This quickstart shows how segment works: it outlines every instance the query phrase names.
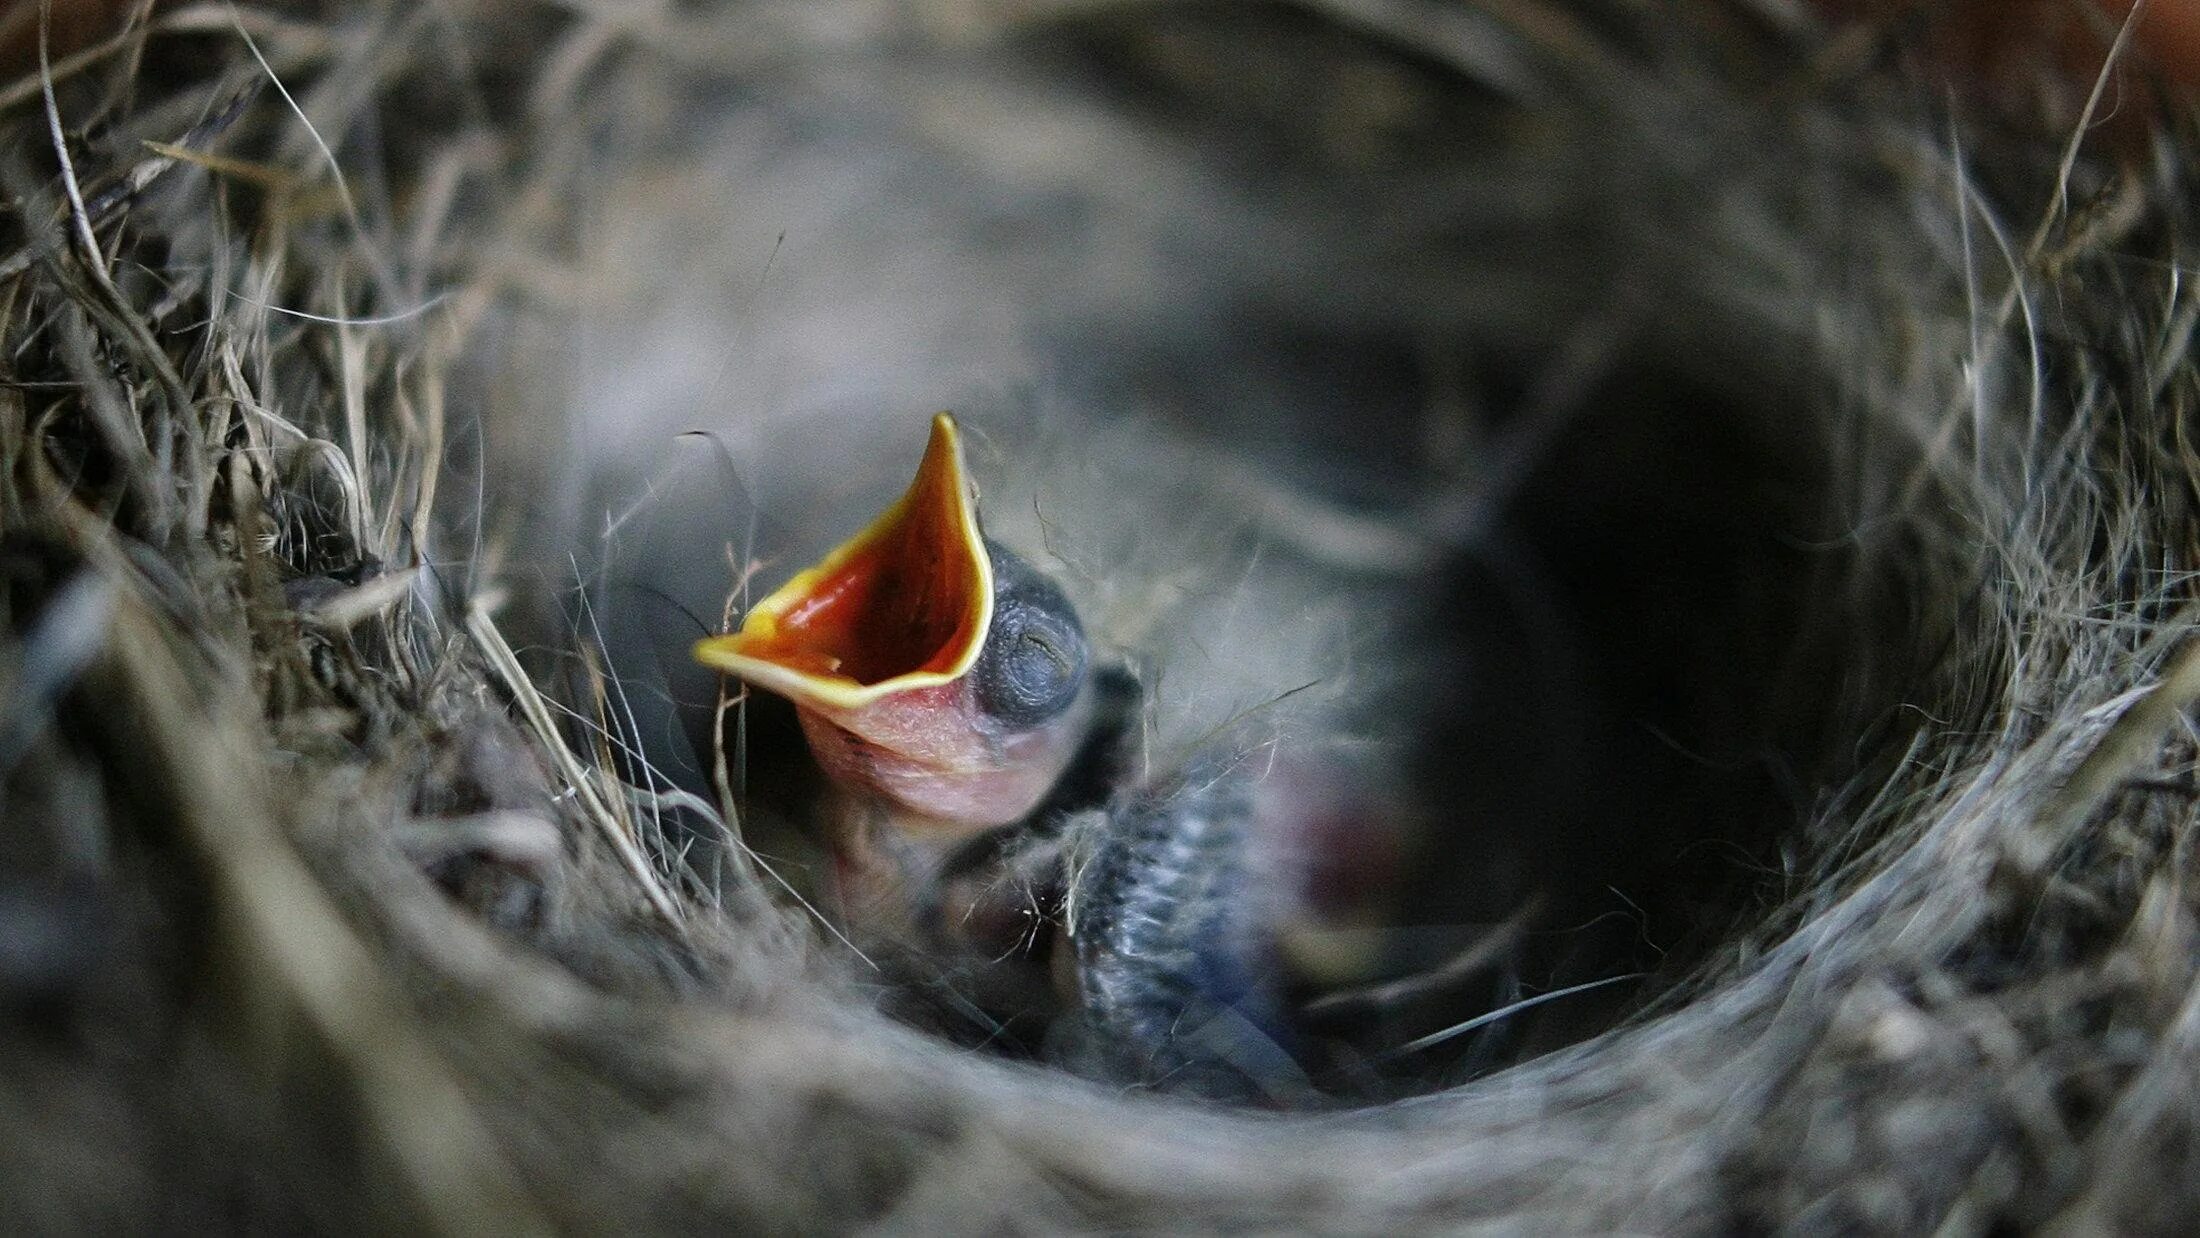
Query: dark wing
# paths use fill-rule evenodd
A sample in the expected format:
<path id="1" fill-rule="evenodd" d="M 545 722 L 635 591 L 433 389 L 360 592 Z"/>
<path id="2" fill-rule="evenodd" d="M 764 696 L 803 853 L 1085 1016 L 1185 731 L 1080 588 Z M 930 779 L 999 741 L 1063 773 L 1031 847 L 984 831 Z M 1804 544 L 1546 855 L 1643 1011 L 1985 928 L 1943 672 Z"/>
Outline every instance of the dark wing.
<path id="1" fill-rule="evenodd" d="M 1067 906 L 1081 1008 L 1067 1051 L 1071 1065 L 1093 1075 L 1159 1090 L 1236 1102 L 1303 1100 L 1311 1088 L 1289 1049 L 1290 1037 L 1277 999 L 1274 957 L 1264 887 L 1252 865 L 1256 781 L 1264 763 L 1244 752 L 1205 754 L 1161 782 L 1130 790 L 1083 824 L 1071 852 Z"/>

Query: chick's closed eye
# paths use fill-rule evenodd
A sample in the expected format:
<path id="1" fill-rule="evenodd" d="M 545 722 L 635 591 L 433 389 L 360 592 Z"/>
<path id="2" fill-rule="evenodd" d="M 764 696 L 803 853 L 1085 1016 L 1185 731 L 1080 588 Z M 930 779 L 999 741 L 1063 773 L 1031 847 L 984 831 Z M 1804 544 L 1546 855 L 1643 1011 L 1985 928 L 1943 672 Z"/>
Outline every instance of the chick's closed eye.
<path id="1" fill-rule="evenodd" d="M 1084 684 L 1089 662 L 1089 647 L 1074 608 L 1055 583 L 1008 550 L 989 542 L 997 582 L 994 627 L 971 672 L 976 702 L 987 718 L 1013 728 L 1029 727 L 1056 718 L 1073 706 Z"/>

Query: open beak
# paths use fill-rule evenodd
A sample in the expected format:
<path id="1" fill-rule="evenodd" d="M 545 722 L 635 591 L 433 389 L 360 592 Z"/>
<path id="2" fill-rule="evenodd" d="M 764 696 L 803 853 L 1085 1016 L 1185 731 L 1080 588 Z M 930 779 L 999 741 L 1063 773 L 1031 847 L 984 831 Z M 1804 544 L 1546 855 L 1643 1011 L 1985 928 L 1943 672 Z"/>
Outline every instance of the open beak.
<path id="1" fill-rule="evenodd" d="M 899 830 L 943 844 L 1028 815 L 1059 775 L 1066 755 L 1059 727 L 1002 727 L 980 707 L 968 682 L 995 621 L 995 566 L 979 526 L 975 498 L 952 417 L 936 416 L 927 449 L 909 490 L 866 528 L 750 609 L 737 633 L 703 640 L 694 649 L 698 660 L 792 701 L 818 763 L 839 788 L 886 810 Z"/>

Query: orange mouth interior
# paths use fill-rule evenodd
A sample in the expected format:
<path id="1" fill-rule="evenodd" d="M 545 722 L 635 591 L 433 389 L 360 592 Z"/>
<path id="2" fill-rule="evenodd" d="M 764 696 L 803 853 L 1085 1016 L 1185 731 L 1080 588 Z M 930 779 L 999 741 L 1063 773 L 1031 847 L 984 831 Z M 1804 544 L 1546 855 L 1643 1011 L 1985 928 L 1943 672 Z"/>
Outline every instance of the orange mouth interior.
<path id="1" fill-rule="evenodd" d="M 936 418 L 927 452 L 908 491 L 870 526 L 753 608 L 738 633 L 705 641 L 696 649 L 699 659 L 782 693 L 845 706 L 865 703 L 879 693 L 958 679 L 974 661 L 991 616 L 991 571 L 978 526 L 953 422 L 944 414 Z"/>

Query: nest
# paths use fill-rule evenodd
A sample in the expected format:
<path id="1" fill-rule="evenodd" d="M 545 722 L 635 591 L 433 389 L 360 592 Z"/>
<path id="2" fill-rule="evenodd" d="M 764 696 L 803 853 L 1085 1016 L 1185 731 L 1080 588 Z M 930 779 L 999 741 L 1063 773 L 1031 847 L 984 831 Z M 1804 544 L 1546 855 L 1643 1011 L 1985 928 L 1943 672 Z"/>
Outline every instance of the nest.
<path id="1" fill-rule="evenodd" d="M 2174 107 L 2104 125 L 2118 92 L 2028 72 L 1979 95 L 1942 92 L 1932 13 L 1835 34 L 1771 2 L 1687 5 L 1684 21 L 1609 4 L 475 6 L 386 2 L 323 6 L 146 5 L 124 32 L 11 66 L 0 307 L 0 971 L 0 1215 L 11 1229 L 1061 1229 L 2172 1231 L 2193 1215 L 2200 1050 L 2190 564 L 2196 545 L 2190 117 Z M 635 573 L 634 511 L 659 512 L 673 434 L 711 428 L 791 546 L 841 535 L 854 480 L 828 485 L 776 409 L 864 406 L 907 418 L 974 401 L 1001 426 L 1001 471 L 1074 441 L 1205 492 L 1203 556 L 1247 572 L 1247 534 L 1419 605 L 1411 776 L 1461 821 L 1408 901 L 1427 920 L 1534 912 L 1531 993 L 1610 973 L 1640 977 L 1583 1005 L 1455 1007 L 1524 1022 L 1497 1054 L 1385 1076 L 1382 1102 L 1257 1114 L 1111 1089 L 911 1025 L 802 902 L 762 813 L 713 794 L 718 712 L 623 592 L 715 618 L 730 579 L 721 511 L 673 520 L 678 571 Z M 1112 581 L 1137 575 L 1153 531 L 1075 561 Z M 1000 484 L 1044 533 L 1049 470 Z"/>

